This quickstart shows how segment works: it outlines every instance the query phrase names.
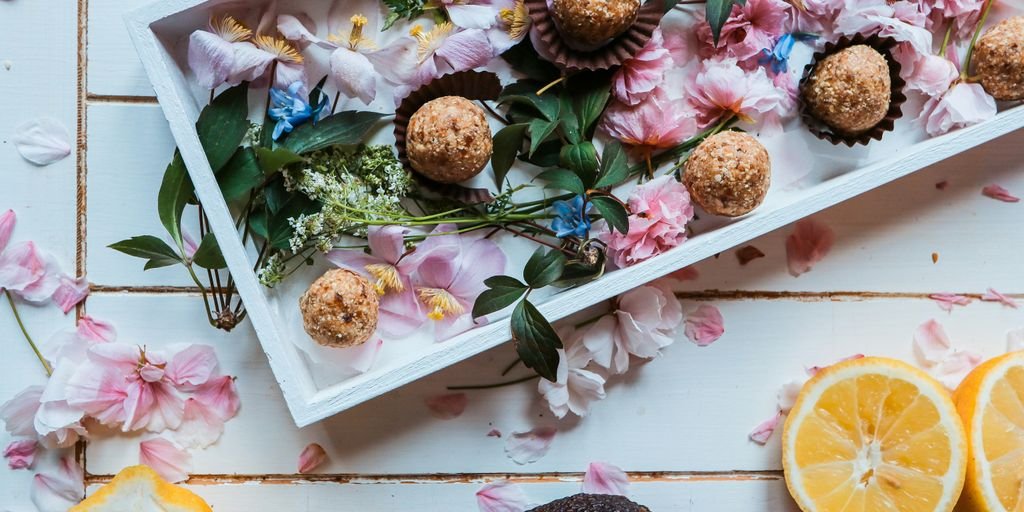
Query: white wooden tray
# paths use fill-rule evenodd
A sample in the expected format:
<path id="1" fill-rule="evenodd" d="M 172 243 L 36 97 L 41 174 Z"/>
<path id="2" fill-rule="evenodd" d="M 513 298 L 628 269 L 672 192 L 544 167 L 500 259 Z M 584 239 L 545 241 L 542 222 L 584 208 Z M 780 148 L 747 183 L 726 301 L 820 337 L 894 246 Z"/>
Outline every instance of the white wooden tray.
<path id="1" fill-rule="evenodd" d="M 295 322 L 295 288 L 268 290 L 257 281 L 249 255 L 237 232 L 194 127 L 206 98 L 191 86 L 181 57 L 183 36 L 206 23 L 210 7 L 224 2 L 220 0 L 165 0 L 134 11 L 126 17 L 127 25 L 165 114 L 253 324 L 296 423 L 301 427 L 342 411 L 498 345 L 510 339 L 507 313 L 489 317 L 490 323 L 438 344 L 423 338 L 383 356 L 369 372 L 356 375 L 342 375 L 323 370 L 300 348 L 306 335 Z M 913 121 L 921 107 L 910 102 L 895 131 L 865 148 L 834 147 L 809 135 L 796 121 L 784 134 L 762 139 L 773 157 L 774 182 L 765 204 L 748 216 L 732 221 L 707 218 L 695 224 L 696 235 L 677 249 L 630 268 L 611 272 L 600 280 L 546 297 L 538 307 L 550 321 L 562 318 L 843 201 L 1024 126 L 1024 107 L 1007 108 L 991 121 L 926 141 L 921 127 Z M 328 4 L 328 0 L 288 1 L 288 7 Z M 508 258 L 514 262 L 529 252 L 511 247 Z M 311 276 L 297 276 L 302 288 L 311 280 Z"/>

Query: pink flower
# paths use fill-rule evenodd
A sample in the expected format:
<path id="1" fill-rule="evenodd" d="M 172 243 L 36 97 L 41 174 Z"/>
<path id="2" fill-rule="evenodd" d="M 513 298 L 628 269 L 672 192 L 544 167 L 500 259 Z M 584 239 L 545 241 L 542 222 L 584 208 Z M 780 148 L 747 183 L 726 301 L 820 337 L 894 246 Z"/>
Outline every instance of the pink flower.
<path id="1" fill-rule="evenodd" d="M 587 331 L 584 337 L 584 344 L 590 352 L 594 362 L 616 374 L 625 373 L 629 368 L 630 354 L 641 358 L 652 358 L 658 356 L 661 349 L 674 343 L 674 332 L 683 321 L 682 306 L 669 289 L 655 284 L 639 287 L 618 297 L 618 310 L 602 318 Z"/>
<path id="2" fill-rule="evenodd" d="M 523 512 L 529 508 L 529 501 L 521 486 L 506 480 L 500 480 L 484 485 L 476 494 L 478 507 L 480 512 Z"/>
<path id="3" fill-rule="evenodd" d="M 84 362 L 87 356 L 88 349 L 95 344 L 112 342 L 116 340 L 116 332 L 113 326 L 107 322 L 94 320 L 91 316 L 84 315 L 79 320 L 75 328 L 60 331 L 53 335 L 41 348 L 41 352 L 47 360 L 56 365 L 63 360 L 67 360 L 76 365 Z"/>
<path id="4" fill-rule="evenodd" d="M 191 455 L 164 438 L 154 438 L 139 443 L 139 463 L 148 466 L 168 482 L 176 483 L 188 480 L 188 473 L 191 469 Z"/>
<path id="5" fill-rule="evenodd" d="M 750 440 L 760 445 L 765 445 L 778 427 L 784 414 L 780 411 L 758 425 L 750 432 L 749 437 Z"/>
<path id="6" fill-rule="evenodd" d="M 601 128 L 612 137 L 631 147 L 637 153 L 648 158 L 653 153 L 674 147 L 692 137 L 699 130 L 693 114 L 683 99 L 670 99 L 663 89 L 657 88 L 635 106 L 614 101 L 607 109 L 601 122 Z"/>
<path id="7" fill-rule="evenodd" d="M 920 55 L 905 45 L 897 48 L 896 55 L 901 64 L 901 76 L 907 83 L 908 89 L 919 91 L 930 97 L 942 96 L 959 77 L 960 73 L 955 64 L 947 58 L 932 54 Z"/>
<path id="8" fill-rule="evenodd" d="M 665 73 L 673 64 L 669 51 L 664 45 L 664 40 L 660 27 L 655 31 L 645 47 L 632 58 L 624 62 L 613 76 L 612 90 L 616 99 L 626 105 L 635 106 L 648 97 L 663 82 Z"/>
<path id="9" fill-rule="evenodd" d="M 84 472 L 81 466 L 75 461 L 73 453 L 69 453 L 58 459 L 56 468 L 39 471 L 34 477 L 30 493 L 30 498 L 39 512 L 65 512 L 71 507 L 79 503 L 85 496 Z"/>
<path id="10" fill-rule="evenodd" d="M 437 0 L 442 9 L 446 11 L 448 17 L 455 26 L 467 29 L 488 29 L 498 23 L 498 10 L 492 5 L 490 0 Z"/>
<path id="11" fill-rule="evenodd" d="M 694 212 L 689 193 L 683 185 L 671 176 L 662 176 L 640 186 L 631 194 L 628 203 L 630 213 L 628 234 L 623 234 L 617 231 L 597 233 L 606 242 L 616 267 L 623 268 L 639 263 L 681 245 L 687 238 L 686 224 L 693 218 Z"/>
<path id="12" fill-rule="evenodd" d="M 809 271 L 831 251 L 835 238 L 834 232 L 827 226 L 813 219 L 805 219 L 796 223 L 794 231 L 786 240 L 787 260 L 789 272 L 792 276 L 796 277 Z"/>
<path id="13" fill-rule="evenodd" d="M 316 443 L 311 443 L 303 449 L 299 456 L 298 471 L 301 474 L 307 474 L 313 472 L 327 460 L 327 455 L 322 446 Z"/>
<path id="14" fill-rule="evenodd" d="M 74 369 L 69 364 L 66 368 L 58 368 L 46 386 L 29 386 L 0 407 L 0 416 L 11 435 L 36 439 L 46 446 L 52 448 L 72 446 L 80 437 L 87 433 L 80 422 L 84 414 L 82 410 L 68 405 L 61 395 L 66 385 L 67 374 Z"/>
<path id="15" fill-rule="evenodd" d="M 941 325 L 933 319 L 922 324 L 915 330 L 913 343 L 914 353 L 920 365 L 926 368 L 941 382 L 949 389 L 955 389 L 971 370 L 983 361 L 983 357 L 979 354 L 973 352 L 954 349 L 949 339 Z"/>
<path id="16" fill-rule="evenodd" d="M 628 496 L 629 492 L 629 479 L 627 474 L 623 470 L 616 466 L 601 462 L 591 462 L 583 478 L 582 492 L 590 494 L 600 494 L 607 495 Z"/>
<path id="17" fill-rule="evenodd" d="M 527 432 L 514 432 L 507 438 L 505 449 L 506 455 L 517 464 L 522 465 L 533 463 L 542 458 L 548 452 L 558 430 L 553 427 L 539 427 Z"/>
<path id="18" fill-rule="evenodd" d="M 714 45 L 710 25 L 702 19 L 698 24 L 696 30 L 698 39 L 701 43 L 700 54 L 706 59 L 716 55 L 735 59 L 748 68 L 756 65 L 758 57 L 762 50 L 773 48 L 777 39 L 786 31 L 785 25 L 789 15 L 790 4 L 781 0 L 748 0 L 744 5 L 735 4 L 732 13 L 722 28 L 717 46 Z"/>
<path id="19" fill-rule="evenodd" d="M 37 434 L 34 427 L 34 418 L 39 406 L 44 387 L 39 385 L 27 387 L 0 406 L 0 419 L 5 423 L 5 429 L 13 436 L 36 438 Z"/>
<path id="20" fill-rule="evenodd" d="M 1005 188 L 996 184 L 992 184 L 984 187 L 982 190 L 982 194 L 987 197 L 1000 201 L 1010 203 L 1016 203 L 1020 201 L 1020 198 L 1012 194 Z"/>
<path id="21" fill-rule="evenodd" d="M 835 22 L 835 29 L 837 33 L 849 35 L 861 34 L 868 35 L 877 34 L 883 37 L 890 37 L 898 41 L 910 44 L 917 53 L 923 55 L 929 54 L 932 50 L 932 33 L 924 27 L 924 18 L 917 9 L 907 9 L 903 6 L 882 2 L 878 2 L 871 5 L 858 6 L 854 8 L 843 9 Z"/>
<path id="22" fill-rule="evenodd" d="M 8 460 L 8 464 L 11 469 L 27 469 L 33 465 L 38 444 L 34 439 L 12 441 L 3 452 L 3 457 Z"/>
<path id="23" fill-rule="evenodd" d="M 954 32 L 956 39 L 963 39 L 970 36 L 977 24 L 982 9 L 986 0 L 929 0 L 929 2 L 921 2 L 925 6 L 931 3 L 929 15 L 929 28 L 944 27 L 951 21 L 954 25 Z"/>
<path id="24" fill-rule="evenodd" d="M 468 70 L 484 66 L 493 58 L 494 53 L 486 31 L 479 29 L 458 29 L 450 22 L 444 22 L 436 25 L 428 30 L 416 25 L 411 33 L 418 45 L 418 49 L 415 77 L 409 87 L 415 88 L 445 74 Z"/>
<path id="25" fill-rule="evenodd" d="M 708 346 L 716 341 L 723 335 L 725 331 L 723 318 L 718 308 L 712 305 L 701 305 L 693 312 L 688 315 L 685 320 L 685 332 L 687 337 L 697 345 L 703 347 Z"/>
<path id="26" fill-rule="evenodd" d="M 54 256 L 40 251 L 34 242 L 29 241 L 8 245 L 16 223 L 16 215 L 13 210 L 9 210 L 0 215 L 0 289 L 7 290 L 30 302 L 39 303 L 49 300 L 56 302 L 66 313 L 88 294 L 87 285 L 84 280 L 78 281 L 62 273 Z"/>
<path id="27" fill-rule="evenodd" d="M 559 418 L 563 418 L 570 411 L 579 416 L 587 416 L 591 403 L 605 398 L 605 379 L 599 375 L 585 369 L 593 358 L 582 341 L 571 328 L 558 333 L 565 342 L 566 349 L 559 349 L 559 363 L 556 383 L 542 378 L 538 384 L 538 391 L 546 400 L 551 411 Z"/>
<path id="28" fill-rule="evenodd" d="M 186 448 L 205 448 L 217 443 L 224 431 L 224 419 L 213 409 L 204 405 L 195 398 L 191 397 L 186 399 L 184 403 L 182 419 L 180 425 L 171 433 L 175 442 Z"/>
<path id="29" fill-rule="evenodd" d="M 985 92 L 981 84 L 959 82 L 941 96 L 931 98 L 925 103 L 920 117 L 925 120 L 925 127 L 928 134 L 932 136 L 942 135 L 950 131 L 979 123 L 992 118 L 997 114 L 997 107 L 993 98 Z"/>
<path id="30" fill-rule="evenodd" d="M 495 56 L 500 55 L 525 39 L 531 32 L 532 22 L 525 4 L 524 0 L 492 0 L 493 7 L 498 11 L 499 22 L 487 30 L 487 35 L 490 41 Z"/>
<path id="31" fill-rule="evenodd" d="M 1009 308 L 1017 309 L 1019 306 L 1017 302 L 1011 298 L 991 288 L 990 288 L 982 295 L 981 300 L 988 302 L 998 302 Z"/>
<path id="32" fill-rule="evenodd" d="M 753 124 L 762 124 L 766 129 L 775 130 L 781 128 L 781 119 L 791 108 L 789 95 L 786 90 L 780 90 L 762 67 L 748 72 L 739 67 L 735 58 L 704 61 L 701 69 L 687 85 L 689 100 L 696 112 L 699 125 L 705 127 L 725 119 L 735 117 L 746 123 Z"/>
<path id="33" fill-rule="evenodd" d="M 56 289 L 52 295 L 52 299 L 65 314 L 69 312 L 89 295 L 89 284 L 85 277 L 73 278 L 71 276 L 61 275 Z"/>
<path id="34" fill-rule="evenodd" d="M 424 401 L 427 407 L 435 418 L 445 420 L 449 420 L 457 418 L 463 414 L 468 404 L 468 396 L 464 393 L 454 393 L 427 397 Z"/>
<path id="35" fill-rule="evenodd" d="M 240 402 L 235 383 L 235 377 L 225 375 L 214 378 L 197 388 L 193 396 L 198 403 L 211 411 L 224 422 L 236 416 L 240 408 Z"/>

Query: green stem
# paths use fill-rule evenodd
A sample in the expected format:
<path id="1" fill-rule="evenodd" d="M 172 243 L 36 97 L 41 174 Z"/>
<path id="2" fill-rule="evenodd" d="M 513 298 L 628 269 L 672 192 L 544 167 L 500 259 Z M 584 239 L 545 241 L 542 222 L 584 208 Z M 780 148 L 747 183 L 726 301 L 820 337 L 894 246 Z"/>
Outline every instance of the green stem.
<path id="1" fill-rule="evenodd" d="M 961 72 L 961 78 L 965 79 L 969 76 L 969 72 L 975 46 L 979 38 L 991 9 L 994 0 L 988 0 L 986 3 L 978 22 L 970 44 L 967 50 L 967 52 Z"/>
<path id="2" fill-rule="evenodd" d="M 6 296 L 17 323 L 24 337 L 40 362 L 48 376 L 52 376 L 53 373 L 53 369 L 42 354 L 29 334 L 17 308 L 16 304 L 10 291 L 5 289 L 4 292 Z"/>
<path id="3" fill-rule="evenodd" d="M 947 52 L 954 26 L 954 22 L 951 22 L 945 34 L 940 51 L 939 56 L 944 58 Z"/>
<path id="4" fill-rule="evenodd" d="M 466 386 L 451 386 L 446 389 L 453 391 L 476 390 L 480 390 L 493 389 L 510 386 L 539 379 L 541 375 L 534 375 L 522 378 L 511 381 L 504 382 L 484 385 Z"/>

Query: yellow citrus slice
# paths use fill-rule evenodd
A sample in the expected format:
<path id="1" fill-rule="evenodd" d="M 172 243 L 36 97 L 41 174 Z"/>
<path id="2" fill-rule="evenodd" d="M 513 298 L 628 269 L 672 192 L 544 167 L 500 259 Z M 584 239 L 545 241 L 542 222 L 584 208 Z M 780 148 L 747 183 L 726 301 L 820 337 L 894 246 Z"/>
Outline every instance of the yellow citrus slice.
<path id="1" fill-rule="evenodd" d="M 973 370 L 954 392 L 954 400 L 967 431 L 970 454 L 962 503 L 964 510 L 989 512 L 1024 511 L 1024 352 L 1013 352 L 988 361 Z"/>
<path id="2" fill-rule="evenodd" d="M 113 479 L 84 501 L 68 510 L 68 512 L 115 512 L 138 511 L 184 512 L 212 512 L 211 508 L 199 496 L 184 488 L 168 483 L 148 467 L 139 465 L 126 468 L 116 475 Z"/>
<path id="3" fill-rule="evenodd" d="M 786 422 L 783 434 L 783 462 L 788 489 L 804 512 L 950 512 L 962 491 L 967 457 L 967 446 L 964 430 L 948 392 L 926 373 L 903 362 L 883 358 L 870 357 L 839 363 L 821 371 L 804 385 Z"/>

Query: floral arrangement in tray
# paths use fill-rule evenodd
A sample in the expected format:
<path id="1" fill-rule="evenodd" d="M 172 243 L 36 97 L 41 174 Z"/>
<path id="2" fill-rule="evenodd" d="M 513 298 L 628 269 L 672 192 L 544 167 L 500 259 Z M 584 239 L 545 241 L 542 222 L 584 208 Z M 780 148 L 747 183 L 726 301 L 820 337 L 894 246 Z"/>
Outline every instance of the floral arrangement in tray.
<path id="1" fill-rule="evenodd" d="M 392 0 L 356 2 L 337 0 L 324 12 L 279 11 L 277 3 L 209 12 L 209 23 L 188 35 L 186 60 L 195 88 L 210 99 L 195 126 L 244 242 L 252 249 L 254 271 L 268 288 L 304 279 L 291 305 L 314 344 L 343 351 L 358 370 L 367 371 L 379 346 L 430 330 L 438 343 L 487 321 L 487 316 L 511 310 L 511 333 L 521 362 L 547 380 L 556 381 L 567 346 L 535 306 L 537 297 L 593 280 L 686 244 L 696 216 L 737 218 L 758 209 L 772 188 L 774 155 L 762 140 L 796 130 L 813 135 L 822 147 L 871 145 L 898 128 L 934 136 L 996 116 L 998 101 L 1024 100 L 1024 17 L 987 24 L 995 2 L 980 0 L 711 0 L 699 3 L 658 0 Z M 229 330 L 246 316 L 179 155 L 168 166 L 156 206 L 169 236 L 139 235 L 111 247 L 146 260 L 146 269 L 182 264 L 202 291 L 210 324 Z M 198 241 L 182 225 L 183 212 L 194 205 L 199 211 Z M 307 269 L 327 264 L 337 267 L 306 279 Z M 896 122 L 912 111 L 921 112 L 912 123 Z M 373 141 L 383 131 L 386 144 Z"/>

